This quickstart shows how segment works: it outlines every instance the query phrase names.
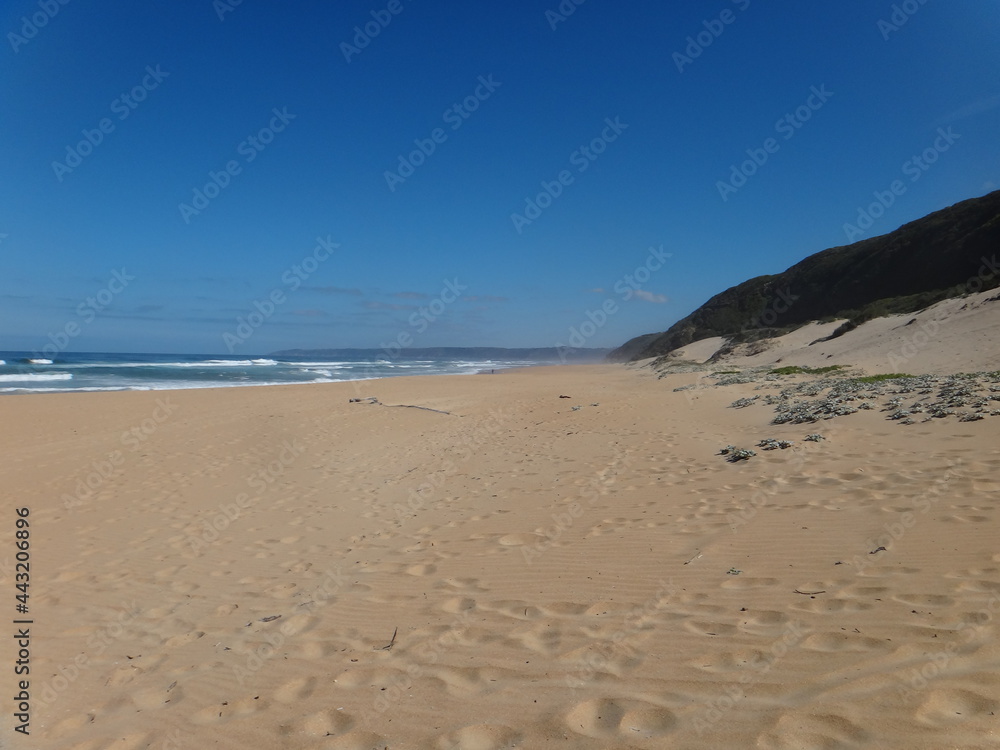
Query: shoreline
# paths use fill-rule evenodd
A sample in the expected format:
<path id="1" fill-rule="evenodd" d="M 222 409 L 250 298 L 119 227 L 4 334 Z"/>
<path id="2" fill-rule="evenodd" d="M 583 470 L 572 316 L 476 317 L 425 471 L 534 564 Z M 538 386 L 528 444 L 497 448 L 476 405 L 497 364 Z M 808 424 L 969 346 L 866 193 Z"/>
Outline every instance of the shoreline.
<path id="1" fill-rule="evenodd" d="M 283 382 L 229 382 L 207 385 L 200 381 L 194 385 L 181 384 L 173 387 L 161 384 L 157 386 L 87 386 L 60 388 L 46 387 L 30 388 L 15 386 L 0 389 L 0 396 L 39 395 L 75 393 L 146 392 L 169 392 L 193 390 L 209 390 L 257 387 L 302 386 L 329 385 L 340 383 L 350 383 L 406 377 L 453 376 L 492 374 L 542 367 L 565 367 L 590 366 L 604 363 L 577 364 L 543 363 L 504 365 L 500 367 L 425 373 L 389 373 L 363 377 L 330 378 L 300 381 L 291 380 Z M 317 363 L 292 363 L 292 366 L 305 365 L 312 365 Z M 27 382 L 31 379 L 21 381 L 15 380 L 4 381 L 8 383 Z M 57 363 L 52 367 L 60 367 Z"/>

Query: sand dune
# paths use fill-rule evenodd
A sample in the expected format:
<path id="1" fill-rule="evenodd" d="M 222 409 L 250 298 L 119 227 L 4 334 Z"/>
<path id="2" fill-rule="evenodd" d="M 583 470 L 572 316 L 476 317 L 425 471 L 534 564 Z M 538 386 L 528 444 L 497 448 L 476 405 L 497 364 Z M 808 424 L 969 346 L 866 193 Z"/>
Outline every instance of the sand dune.
<path id="1" fill-rule="evenodd" d="M 810 324 L 779 338 L 737 346 L 732 353 L 718 357 L 718 362 L 727 366 L 748 367 L 768 365 L 821 367 L 832 364 L 855 366 L 871 373 L 890 373 L 901 372 L 914 374 L 989 371 L 1000 369 L 1000 350 L 997 346 L 997 331 L 1000 327 L 1000 295 L 995 289 L 941 302 L 917 313 L 889 316 L 872 320 L 845 334 L 829 341 L 819 341 L 831 335 L 845 320 Z M 696 342 L 671 353 L 673 359 L 705 363 L 719 353 L 726 343 L 723 338 L 717 337 Z"/>
<path id="2" fill-rule="evenodd" d="M 772 407 L 728 408 L 762 384 L 711 385 L 702 372 L 657 379 L 650 370 L 595 366 L 512 371 L 490 376 L 405 378 L 349 384 L 155 393 L 80 394 L 5 398 L 2 477 L 11 506 L 30 506 L 33 537 L 32 747 L 70 750 L 109 748 L 538 748 L 988 748 L 1000 743 L 999 417 L 966 423 L 951 418 L 903 426 L 875 409 L 811 425 L 771 425 Z M 733 464 L 717 453 L 727 444 L 750 448 L 766 437 L 795 443 Z M 160 399 L 172 412 L 132 448 L 122 436 L 151 417 Z M 384 404 L 348 403 L 371 395 Z M 387 405 L 421 405 L 451 414 Z"/>

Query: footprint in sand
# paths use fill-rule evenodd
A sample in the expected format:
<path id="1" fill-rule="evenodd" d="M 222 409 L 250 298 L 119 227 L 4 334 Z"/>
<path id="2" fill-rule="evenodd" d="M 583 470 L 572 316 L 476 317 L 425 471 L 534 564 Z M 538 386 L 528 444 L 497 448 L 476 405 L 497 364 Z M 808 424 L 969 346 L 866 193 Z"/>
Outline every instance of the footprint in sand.
<path id="1" fill-rule="evenodd" d="M 93 721 L 95 717 L 95 713 L 81 713 L 66 718 L 57 723 L 48 730 L 47 734 L 50 739 L 57 739 L 78 732 L 89 723 Z M 86 743 L 74 747 L 87 747 Z"/>
<path id="2" fill-rule="evenodd" d="M 541 616 L 541 610 L 525 601 L 519 600 L 496 600 L 482 606 L 481 608 L 488 611 L 493 611 L 518 620 L 534 620 Z"/>
<path id="3" fill-rule="evenodd" d="M 801 648 L 813 651 L 830 653 L 839 652 L 852 652 L 863 653 L 881 650 L 886 651 L 891 650 L 891 642 L 853 633 L 843 633 L 827 632 L 810 635 L 801 643 Z"/>
<path id="4" fill-rule="evenodd" d="M 442 604 L 440 608 L 446 612 L 457 614 L 468 611 L 476 610 L 477 606 L 475 599 L 468 597 L 453 597 Z"/>
<path id="5" fill-rule="evenodd" d="M 578 682 L 586 682 L 590 675 L 613 675 L 619 678 L 640 665 L 643 661 L 641 650 L 629 645 L 623 645 L 607 638 L 593 641 L 585 645 L 559 655 L 559 660 L 572 666 L 573 676 L 566 678 L 574 684 Z"/>
<path id="6" fill-rule="evenodd" d="M 738 631 L 736 627 L 732 625 L 709 621 L 691 620 L 684 623 L 684 627 L 691 632 L 702 635 L 717 636 L 730 636 L 736 634 Z"/>
<path id="7" fill-rule="evenodd" d="M 552 654 L 558 651 L 562 638 L 561 630 L 551 622 L 540 622 L 527 631 L 518 633 L 512 636 L 530 650 L 545 654 Z"/>
<path id="8" fill-rule="evenodd" d="M 414 564 L 405 569 L 406 574 L 419 577 L 431 575 L 435 573 L 437 569 L 436 565 L 432 564 Z"/>
<path id="9" fill-rule="evenodd" d="M 769 654 L 757 649 L 745 648 L 734 651 L 724 651 L 714 650 L 706 652 L 699 656 L 691 659 L 686 662 L 691 667 L 711 673 L 728 673 L 748 669 L 753 665 L 765 664 Z"/>
<path id="10" fill-rule="evenodd" d="M 583 613 L 588 609 L 589 605 L 570 602 L 553 602 L 541 607 L 540 610 L 545 616 L 564 617 L 575 617 Z"/>
<path id="11" fill-rule="evenodd" d="M 117 750 L 137 750 L 150 747 L 153 740 L 154 736 L 147 733 L 132 733 L 124 736 L 117 736 L 101 741 L 88 741 L 72 745 L 65 748 L 65 750 L 96 750 L 99 748 L 109 748 L 113 747 Z"/>
<path id="12" fill-rule="evenodd" d="M 756 746 L 766 750 L 830 750 L 834 748 L 841 750 L 862 747 L 871 739 L 869 733 L 839 714 L 801 715 L 794 713 L 784 713 L 778 720 L 774 730 L 760 736 Z"/>
<path id="13" fill-rule="evenodd" d="M 170 590 L 176 593 L 184 594 L 188 594 L 192 593 L 200 588 L 200 585 L 192 582 L 176 581 L 170 585 Z"/>
<path id="14" fill-rule="evenodd" d="M 953 597 L 945 595 L 919 594 L 901 594 L 891 597 L 896 601 L 909 605 L 930 606 L 940 607 L 945 606 L 951 606 L 955 603 Z"/>
<path id="15" fill-rule="evenodd" d="M 166 648 L 176 648 L 201 638 L 205 635 L 205 631 L 198 631 L 196 630 L 166 638 L 162 642 L 162 646 Z"/>
<path id="16" fill-rule="evenodd" d="M 298 584 L 290 582 L 270 586 L 262 592 L 267 596 L 284 599 L 292 596 L 298 587 Z"/>
<path id="17" fill-rule="evenodd" d="M 758 635 L 777 635 L 783 632 L 789 620 L 788 615 L 775 611 L 764 610 L 747 614 L 741 625 L 742 630 Z"/>
<path id="18" fill-rule="evenodd" d="M 869 610 L 875 607 L 872 603 L 834 597 L 826 598 L 804 599 L 791 605 L 793 609 L 800 611 L 819 613 L 846 612 L 857 612 Z"/>
<path id="19" fill-rule="evenodd" d="M 309 640 L 305 640 L 293 642 L 289 649 L 289 657 L 304 659 L 312 661 L 329 657 L 339 652 L 345 651 L 346 647 L 336 642 Z"/>
<path id="20" fill-rule="evenodd" d="M 608 739 L 615 736 L 637 739 L 658 737 L 670 732 L 678 725 L 675 715 L 667 709 L 630 701 L 621 701 L 609 698 L 599 698 L 586 701 L 577 705 L 565 715 L 565 724 L 577 734 L 598 739 Z"/>
<path id="21" fill-rule="evenodd" d="M 509 547 L 518 547 L 528 545 L 535 545 L 547 539 L 545 536 L 535 533 L 513 533 L 502 536 L 498 539 L 498 543 L 502 546 Z"/>
<path id="22" fill-rule="evenodd" d="M 473 750 L 500 750 L 517 746 L 523 740 L 523 735 L 512 728 L 501 725 L 480 724 L 463 727 L 440 738 L 437 743 L 437 747 L 441 750 L 454 750 L 458 748 Z"/>
<path id="23" fill-rule="evenodd" d="M 316 683 L 316 679 L 312 677 L 300 678 L 286 682 L 278 687 L 273 696 L 277 702 L 285 704 L 291 704 L 305 699 L 311 696 L 315 690 Z"/>
<path id="24" fill-rule="evenodd" d="M 131 692 L 129 696 L 135 706 L 141 710 L 146 710 L 158 708 L 165 708 L 180 701 L 184 696 L 183 690 L 175 685 L 169 692 L 165 683 L 162 687 L 147 688 Z"/>
<path id="25" fill-rule="evenodd" d="M 958 586 L 959 591 L 966 591 L 976 593 L 995 593 L 1000 592 L 1000 582 L 985 580 L 976 580 L 972 581 L 965 581 Z"/>
<path id="26" fill-rule="evenodd" d="M 84 575 L 83 571 L 73 570 L 68 571 L 63 571 L 56 575 L 53 579 L 54 582 L 59 583 L 71 581 L 78 579 Z"/>
<path id="27" fill-rule="evenodd" d="M 328 738 L 322 745 L 323 750 L 389 750 L 390 746 L 384 737 L 365 730 L 354 730 L 340 737 Z"/>
<path id="28" fill-rule="evenodd" d="M 346 734 L 356 723 L 353 718 L 341 710 L 329 709 L 310 714 L 297 723 L 301 731 L 312 736 L 328 737 Z"/>
<path id="29" fill-rule="evenodd" d="M 463 593 L 482 593 L 488 591 L 481 584 L 478 578 L 450 578 L 442 580 L 440 584 L 434 586 L 440 588 L 447 587 Z"/>
<path id="30" fill-rule="evenodd" d="M 202 708 L 191 716 L 191 723 L 198 725 L 222 724 L 234 719 L 240 719 L 258 712 L 266 710 L 269 705 L 267 701 L 257 696 L 249 696 L 232 701 L 224 701 Z"/>
<path id="31" fill-rule="evenodd" d="M 927 697 L 916 711 L 916 719 L 927 726 L 944 727 L 968 721 L 978 716 L 995 714 L 1000 705 L 998 701 L 968 689 L 943 688 L 930 691 Z"/>

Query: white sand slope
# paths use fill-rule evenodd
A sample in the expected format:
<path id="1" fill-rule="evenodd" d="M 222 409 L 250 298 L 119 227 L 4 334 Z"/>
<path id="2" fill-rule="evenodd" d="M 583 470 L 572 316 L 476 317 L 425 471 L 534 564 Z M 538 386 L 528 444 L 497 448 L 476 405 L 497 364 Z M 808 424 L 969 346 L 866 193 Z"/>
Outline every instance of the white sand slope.
<path id="1" fill-rule="evenodd" d="M 1000 370 L 1000 289 L 941 302 L 921 312 L 875 319 L 835 339 L 814 343 L 832 333 L 844 321 L 822 324 L 809 324 L 780 338 L 738 347 L 733 354 L 720 358 L 719 363 L 728 367 L 749 367 L 765 365 L 821 367 L 832 364 L 856 366 L 872 374 L 896 372 L 921 374 Z M 726 343 L 723 338 L 711 338 L 694 343 L 673 352 L 671 357 L 702 363 L 711 359 Z"/>

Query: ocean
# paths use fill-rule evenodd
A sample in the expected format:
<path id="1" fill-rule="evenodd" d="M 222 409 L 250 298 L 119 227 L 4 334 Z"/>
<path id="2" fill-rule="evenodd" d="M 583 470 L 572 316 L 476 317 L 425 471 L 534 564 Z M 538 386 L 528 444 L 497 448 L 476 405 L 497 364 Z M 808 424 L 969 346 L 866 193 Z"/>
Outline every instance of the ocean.
<path id="1" fill-rule="evenodd" d="M 259 357 L 157 354 L 87 353 L 62 353 L 49 359 L 28 352 L 0 352 L 0 393 L 26 393 L 137 390 L 169 390 L 195 388 L 236 387 L 337 382 L 407 375 L 473 374 L 494 369 L 530 366 L 546 363 L 537 360 L 440 357 L 414 359 L 378 357 L 375 351 L 371 357 L 336 358 L 263 356 Z"/>

